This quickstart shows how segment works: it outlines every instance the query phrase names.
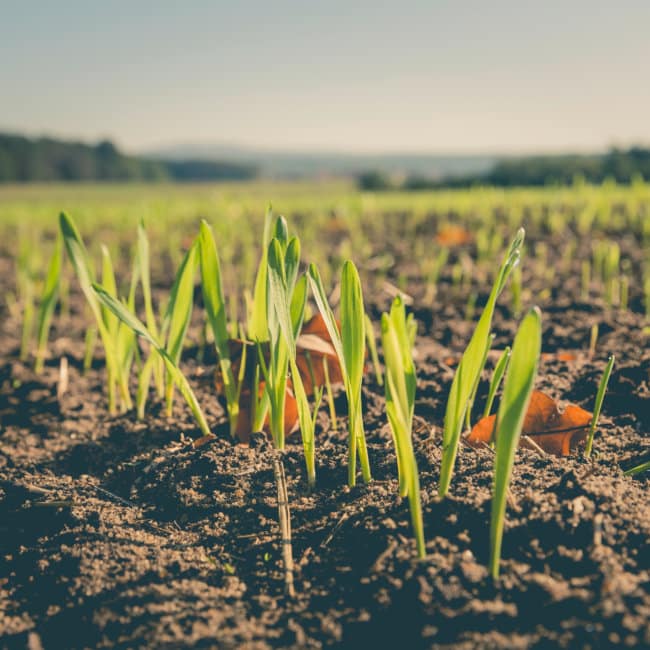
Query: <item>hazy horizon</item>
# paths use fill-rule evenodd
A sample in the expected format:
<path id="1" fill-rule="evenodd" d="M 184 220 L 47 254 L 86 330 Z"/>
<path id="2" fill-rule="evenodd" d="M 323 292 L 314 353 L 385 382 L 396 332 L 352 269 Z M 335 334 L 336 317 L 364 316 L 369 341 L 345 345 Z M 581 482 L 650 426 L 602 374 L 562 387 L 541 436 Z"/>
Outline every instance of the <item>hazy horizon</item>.
<path id="1" fill-rule="evenodd" d="M 86 141 L 110 138 L 127 152 L 139 153 L 191 145 L 232 147 L 266 151 L 368 155 L 515 155 L 535 153 L 596 152 L 615 146 L 650 143 L 650 84 L 645 83 L 650 42 L 645 33 L 650 22 L 650 3 L 630 0 L 615 4 L 579 0 L 530 5 L 511 0 L 493 3 L 404 1 L 397 7 L 379 7 L 369 2 L 338 2 L 309 6 L 296 2 L 263 3 L 251 0 L 235 4 L 206 2 L 137 4 L 118 1 L 102 6 L 71 0 L 62 6 L 12 0 L 3 2 L 0 42 L 2 103 L 0 130 Z"/>

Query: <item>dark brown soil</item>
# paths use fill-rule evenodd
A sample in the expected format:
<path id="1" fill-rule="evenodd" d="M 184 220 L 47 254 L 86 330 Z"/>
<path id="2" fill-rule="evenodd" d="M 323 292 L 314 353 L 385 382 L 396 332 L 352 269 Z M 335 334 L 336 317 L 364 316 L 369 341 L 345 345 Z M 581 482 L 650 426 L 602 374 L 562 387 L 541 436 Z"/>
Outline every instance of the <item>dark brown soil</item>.
<path id="1" fill-rule="evenodd" d="M 650 453 L 650 353 L 641 313 L 606 310 L 598 300 L 580 303 L 566 278 L 544 304 L 544 352 L 573 351 L 577 360 L 565 363 L 545 356 L 536 387 L 591 410 L 605 362 L 612 351 L 617 357 L 592 458 L 556 458 L 521 449 L 516 461 L 504 541 L 501 580 L 493 582 L 486 572 L 493 458 L 491 451 L 462 448 L 449 499 L 436 497 L 441 453 L 440 436 L 447 391 L 454 373 L 443 361 L 461 354 L 474 326 L 463 319 L 463 300 L 441 295 L 431 308 L 418 304 L 419 287 L 414 283 L 415 311 L 420 324 L 415 442 L 420 471 L 428 558 L 416 561 L 407 505 L 397 497 L 396 462 L 385 418 L 382 392 L 370 376 L 364 389 L 369 450 L 375 481 L 347 489 L 345 417 L 338 432 L 331 430 L 326 410 L 319 415 L 318 482 L 314 493 L 307 492 L 300 444 L 290 444 L 284 458 L 291 506 L 297 594 L 293 600 L 284 596 L 272 449 L 264 437 L 256 434 L 250 447 L 231 443 L 223 433 L 224 415 L 212 388 L 213 359 L 200 366 L 191 348 L 184 365 L 210 421 L 222 435 L 199 450 L 190 445 L 199 432 L 179 399 L 172 419 L 165 419 L 157 404 L 146 423 L 135 423 L 133 415 L 107 416 L 101 362 L 85 375 L 80 371 L 83 322 L 75 310 L 71 322 L 56 322 L 51 361 L 41 377 L 17 359 L 19 323 L 3 312 L 0 351 L 0 648 L 318 647 L 335 646 L 348 648 L 605 647 L 650 645 L 650 503 L 647 476 L 625 477 L 622 470 L 646 459 Z M 510 343 L 518 321 L 501 305 L 495 319 L 496 349 Z M 58 362 L 63 355 L 70 360 L 70 390 L 57 399 Z M 601 326 L 595 358 L 586 356 L 592 323 Z M 387 302 L 376 290 L 371 301 L 375 315 Z M 481 412 L 487 384 L 482 383 L 475 412 Z M 535 287 L 535 278 L 525 276 L 525 286 Z M 2 272 L 3 291 L 10 279 Z M 336 402 L 344 415 L 345 399 Z"/>

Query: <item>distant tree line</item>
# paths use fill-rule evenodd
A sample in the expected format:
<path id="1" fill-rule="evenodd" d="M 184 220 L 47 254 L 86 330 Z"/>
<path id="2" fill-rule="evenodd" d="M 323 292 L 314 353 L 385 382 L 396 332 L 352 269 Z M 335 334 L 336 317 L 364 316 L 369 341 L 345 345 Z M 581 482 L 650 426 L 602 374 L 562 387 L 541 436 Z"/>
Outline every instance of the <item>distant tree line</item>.
<path id="1" fill-rule="evenodd" d="M 650 149 L 635 147 L 625 150 L 613 149 L 602 155 L 571 155 L 537 156 L 504 159 L 497 162 L 487 173 L 471 175 L 446 177 L 441 179 L 433 179 L 420 176 L 408 176 L 404 181 L 397 183 L 386 173 L 371 171 L 360 175 L 358 181 L 361 189 L 378 191 L 391 189 L 420 190 L 440 188 L 467 187 L 478 185 L 488 185 L 501 187 L 524 186 L 566 185 L 574 183 L 578 179 L 591 183 L 601 183 L 607 179 L 614 179 L 617 183 L 626 184 L 637 178 L 650 182 Z"/>
<path id="2" fill-rule="evenodd" d="M 257 171 L 253 166 L 229 162 L 184 160 L 180 161 L 152 160 L 122 154 L 111 141 L 103 141 L 93 145 L 46 138 L 31 139 L 23 136 L 0 133 L 0 182 L 97 181 L 159 181 L 163 180 L 186 181 L 243 180 L 256 176 Z"/>

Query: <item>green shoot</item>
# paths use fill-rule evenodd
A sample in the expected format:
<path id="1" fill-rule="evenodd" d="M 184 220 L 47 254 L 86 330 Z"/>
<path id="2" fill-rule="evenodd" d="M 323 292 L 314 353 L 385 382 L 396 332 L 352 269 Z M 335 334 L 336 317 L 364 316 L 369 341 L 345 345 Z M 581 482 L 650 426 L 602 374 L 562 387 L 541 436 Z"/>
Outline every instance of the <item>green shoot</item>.
<path id="1" fill-rule="evenodd" d="M 175 280 L 170 292 L 170 296 L 163 322 L 163 331 L 166 335 L 166 352 L 174 365 L 178 367 L 186 334 L 190 321 L 193 305 L 194 278 L 196 267 L 196 258 L 198 245 L 195 241 L 185 255 L 177 272 Z M 166 409 L 168 417 L 172 415 L 174 378 L 168 373 L 166 385 Z"/>
<path id="2" fill-rule="evenodd" d="M 229 353 L 226 308 L 223 291 L 220 264 L 216 246 L 211 229 L 206 222 L 202 221 L 200 227 L 199 242 L 201 277 L 204 303 L 210 327 L 212 331 L 223 381 L 231 436 L 235 437 L 239 412 L 239 403 L 241 388 L 241 383 L 235 380 Z"/>
<path id="3" fill-rule="evenodd" d="M 363 478 L 366 483 L 372 479 L 369 463 L 363 426 L 361 392 L 365 354 L 365 314 L 360 279 L 356 268 L 351 261 L 346 261 L 343 267 L 341 283 L 341 331 L 339 332 L 335 318 L 328 301 L 317 267 L 312 263 L 309 268 L 308 275 L 313 294 L 326 326 L 339 360 L 343 376 L 349 411 L 348 472 L 348 482 L 351 487 L 356 484 L 356 460 L 358 452 Z"/>
<path id="4" fill-rule="evenodd" d="M 124 374 L 123 369 L 117 358 L 116 342 L 112 335 L 102 313 L 101 305 L 92 287 L 93 281 L 93 274 L 86 249 L 76 227 L 73 222 L 65 213 L 61 213 L 59 218 L 60 228 L 65 246 L 82 290 L 95 319 L 97 329 L 104 346 L 108 376 L 108 407 L 111 414 L 116 413 L 115 383 L 119 386 L 122 410 L 125 411 L 131 408 L 131 400 L 128 387 L 128 377 Z"/>
<path id="5" fill-rule="evenodd" d="M 385 378 L 386 410 L 393 437 L 397 458 L 400 496 L 404 497 L 408 496 L 412 522 L 419 557 L 423 558 L 426 553 L 423 528 L 418 469 L 412 442 L 412 424 L 414 412 L 416 384 L 416 377 L 412 354 L 412 347 L 403 300 L 399 296 L 394 300 L 389 313 L 382 315 L 381 332 L 385 363 Z"/>
<path id="6" fill-rule="evenodd" d="M 187 379 L 167 351 L 139 319 L 122 304 L 112 296 L 100 285 L 94 283 L 91 287 L 99 302 L 108 309 L 123 323 L 131 329 L 134 333 L 147 341 L 162 359 L 169 375 L 177 386 L 190 408 L 201 431 L 207 436 L 212 436 L 204 415 Z"/>
<path id="7" fill-rule="evenodd" d="M 628 469 L 628 470 L 624 471 L 624 475 L 629 476 L 634 476 L 643 472 L 650 470 L 650 459 L 638 465 Z"/>
<path id="8" fill-rule="evenodd" d="M 596 397 L 593 415 L 587 440 L 584 453 L 585 458 L 589 458 L 592 451 L 594 437 L 606 391 L 615 360 L 614 355 L 611 355 L 609 359 L 600 382 Z"/>
<path id="9" fill-rule="evenodd" d="M 94 326 L 89 326 L 86 330 L 84 340 L 84 348 L 83 371 L 86 372 L 92 367 L 93 356 L 97 338 L 97 328 Z"/>
<path id="10" fill-rule="evenodd" d="M 496 302 L 504 287 L 508 278 L 520 260 L 520 252 L 524 239 L 524 229 L 519 229 L 502 263 L 487 303 L 470 341 L 464 353 L 452 383 L 446 409 L 443 434 L 443 452 L 439 490 L 439 496 L 444 497 L 448 492 L 456 460 L 461 432 L 470 397 L 479 378 L 485 351 L 489 343 L 490 329 Z"/>
<path id="11" fill-rule="evenodd" d="M 268 251 L 268 301 L 273 307 L 274 316 L 269 316 L 269 322 L 273 328 L 276 323 L 288 349 L 288 357 L 294 394 L 296 401 L 303 445 L 309 486 L 314 487 L 316 478 L 315 467 L 315 428 L 318 406 L 322 397 L 322 388 L 317 394 L 316 406 L 312 415 L 301 375 L 296 360 L 296 339 L 302 326 L 307 295 L 307 280 L 303 275 L 298 281 L 294 280 L 299 258 L 298 240 L 293 238 L 284 251 L 279 239 L 273 238 Z M 271 339 L 271 358 L 275 357 L 273 351 L 278 345 L 275 331 L 270 329 Z M 273 401 L 271 411 L 273 415 Z"/>
<path id="12" fill-rule="evenodd" d="M 368 315 L 365 313 L 366 340 L 376 377 L 377 384 L 383 387 L 383 378 L 378 356 L 374 329 L 371 321 Z"/>
<path id="13" fill-rule="evenodd" d="M 154 337 L 158 340 L 159 334 L 152 299 L 150 265 L 149 243 L 143 220 L 138 224 L 137 239 L 137 255 L 139 262 L 141 281 L 145 312 L 145 320 L 147 327 Z M 140 396 L 138 400 L 138 410 L 143 412 L 151 374 L 153 372 L 155 384 L 159 397 L 163 398 L 165 393 L 164 380 L 164 367 L 159 357 L 155 354 L 150 368 L 145 371 L 143 366 L 138 383 Z"/>
<path id="14" fill-rule="evenodd" d="M 271 239 L 272 207 L 269 205 L 266 212 L 263 232 L 262 253 L 256 277 L 252 304 L 252 308 L 249 314 L 248 325 L 248 335 L 251 340 L 262 342 L 268 340 L 267 305 L 267 263 L 268 247 Z"/>
<path id="15" fill-rule="evenodd" d="M 490 384 L 488 392 L 488 396 L 483 414 L 483 418 L 490 415 L 493 403 L 508 364 L 511 352 L 511 348 L 507 346 L 499 358 L 495 367 Z"/>
<path id="16" fill-rule="evenodd" d="M 298 334 L 294 329 L 291 302 L 296 284 L 300 255 L 300 243 L 296 237 L 289 239 L 287 225 L 283 217 L 279 217 L 275 226 L 275 235 L 271 241 L 267 253 L 267 316 L 269 343 L 269 362 L 265 362 L 258 342 L 259 357 L 266 383 L 270 413 L 270 426 L 272 438 L 277 449 L 284 450 L 285 426 L 285 408 L 289 362 L 291 354 L 291 341 Z M 293 316 L 300 320 L 298 331 L 304 315 L 304 302 L 301 309 L 296 309 Z"/>
<path id="17" fill-rule="evenodd" d="M 49 331 L 58 295 L 61 273 L 62 251 L 62 241 L 60 233 L 58 233 L 53 254 L 50 261 L 46 277 L 44 289 L 39 308 L 37 333 L 37 345 L 35 367 L 35 372 L 40 373 L 43 371 L 47 349 L 47 343 Z"/>
<path id="18" fill-rule="evenodd" d="M 498 578 L 506 507 L 507 492 L 510 481 L 514 459 L 525 416 L 532 392 L 541 350 L 541 312 L 535 306 L 525 316 L 515 337 L 508 370 L 505 380 L 503 394 L 497 415 L 495 431 L 496 439 L 496 450 L 490 534 L 490 553 L 489 568 L 494 579 Z"/>

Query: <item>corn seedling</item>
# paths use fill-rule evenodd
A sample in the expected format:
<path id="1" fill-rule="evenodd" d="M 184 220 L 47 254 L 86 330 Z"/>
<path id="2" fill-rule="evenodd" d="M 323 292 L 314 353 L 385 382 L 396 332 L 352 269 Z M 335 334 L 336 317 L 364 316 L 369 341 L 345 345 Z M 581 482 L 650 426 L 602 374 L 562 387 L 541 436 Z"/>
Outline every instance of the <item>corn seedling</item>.
<path id="1" fill-rule="evenodd" d="M 501 401 L 496 420 L 496 450 L 490 532 L 490 549 L 489 570 L 494 579 L 498 578 L 506 507 L 507 492 L 510 481 L 515 454 L 532 392 L 541 350 L 541 314 L 538 308 L 532 308 L 524 318 L 515 337 Z"/>
<path id="2" fill-rule="evenodd" d="M 183 346 L 190 320 L 193 307 L 193 300 L 194 278 L 197 260 L 197 251 L 198 245 L 195 241 L 185 255 L 180 265 L 170 292 L 170 296 L 163 322 L 162 332 L 166 343 L 165 349 L 169 358 L 175 366 L 179 364 Z M 165 392 L 166 411 L 168 416 L 172 415 L 174 378 L 168 371 L 166 379 Z"/>
<path id="3" fill-rule="evenodd" d="M 589 458 L 592 451 L 593 441 L 607 387 L 615 361 L 614 355 L 611 355 L 609 359 L 600 382 L 596 397 L 593 414 L 584 453 L 585 458 Z"/>
<path id="4" fill-rule="evenodd" d="M 123 411 L 130 409 L 132 404 L 128 384 L 128 377 L 124 372 L 124 368 L 118 359 L 117 341 L 105 320 L 105 314 L 97 297 L 92 287 L 94 279 L 92 270 L 86 249 L 74 223 L 65 213 L 61 213 L 59 219 L 60 229 L 67 252 L 74 269 L 83 293 L 95 319 L 95 323 L 104 347 L 108 377 L 107 383 L 109 412 L 113 415 L 116 411 L 116 386 L 120 393 L 121 406 Z"/>
<path id="5" fill-rule="evenodd" d="M 237 423 L 239 414 L 239 402 L 241 391 L 241 380 L 235 377 L 232 368 L 228 344 L 227 317 L 222 285 L 220 265 L 213 234 L 206 222 L 202 221 L 200 226 L 199 243 L 201 275 L 204 304 L 207 315 L 208 322 L 212 331 L 223 381 L 231 436 L 236 436 Z M 242 359 L 241 368 L 245 368 L 245 359 Z M 243 355 L 247 347 L 243 347 Z"/>
<path id="6" fill-rule="evenodd" d="M 104 306 L 125 325 L 137 335 L 146 340 L 162 359 L 165 365 L 168 375 L 178 388 L 190 408 L 199 427 L 204 435 L 212 437 L 211 433 L 197 399 L 186 378 L 168 352 L 145 326 L 131 311 L 104 289 L 101 285 L 93 284 L 91 288 L 98 301 Z"/>
<path id="7" fill-rule="evenodd" d="M 641 473 L 646 471 L 650 471 L 650 459 L 625 471 L 623 475 L 630 476 L 634 476 Z"/>
<path id="8" fill-rule="evenodd" d="M 460 362 L 451 387 L 446 409 L 443 434 L 443 452 L 439 490 L 439 496 L 445 496 L 449 488 L 455 464 L 461 432 L 472 392 L 479 379 L 486 348 L 489 344 L 491 323 L 497 299 L 503 290 L 509 276 L 519 261 L 521 247 L 524 240 L 524 230 L 520 229 L 512 242 L 503 262 L 481 317 Z"/>
<path id="9" fill-rule="evenodd" d="M 509 361 L 511 352 L 511 348 L 507 346 L 499 358 L 493 372 L 488 392 L 488 396 L 483 414 L 483 418 L 490 415 L 495 397 L 498 391 Z"/>
<path id="10" fill-rule="evenodd" d="M 289 330 L 293 331 L 291 307 L 283 304 L 275 304 L 270 296 L 273 283 L 274 296 L 280 296 L 286 293 L 287 301 L 291 301 L 297 280 L 300 255 L 300 245 L 297 238 L 289 238 L 286 220 L 280 216 L 276 222 L 274 236 L 270 243 L 267 253 L 267 286 L 266 299 L 269 348 L 269 359 L 267 364 L 258 342 L 259 358 L 264 375 L 266 391 L 269 401 L 271 433 L 276 449 L 284 450 L 285 432 L 285 408 L 290 350 L 288 339 Z M 304 314 L 304 304 L 299 316 L 301 325 Z M 268 258 L 274 254 L 273 266 Z"/>
<path id="11" fill-rule="evenodd" d="M 43 370 L 47 352 L 47 342 L 52 319 L 57 300 L 61 274 L 62 248 L 62 242 L 60 232 L 57 236 L 54 251 L 50 260 L 45 280 L 44 288 L 39 307 L 37 330 L 37 343 L 35 367 L 35 372 L 40 374 Z"/>
<path id="12" fill-rule="evenodd" d="M 399 480 L 399 492 L 401 497 L 408 497 L 412 523 L 419 557 L 423 558 L 426 552 L 423 528 L 418 469 L 412 442 L 412 424 L 414 412 L 416 385 L 416 377 L 412 354 L 412 338 L 410 333 L 403 300 L 398 296 L 394 301 L 388 314 L 383 313 L 381 323 L 381 332 L 385 364 L 385 382 L 386 410 L 396 451 Z"/>
<path id="13" fill-rule="evenodd" d="M 145 320 L 148 330 L 158 340 L 159 335 L 156 316 L 153 307 L 151 287 L 149 243 L 143 220 L 139 222 L 137 233 L 137 247 L 139 262 L 141 282 L 145 314 Z M 164 365 L 158 355 L 153 355 L 149 366 L 145 363 L 140 372 L 138 383 L 139 389 L 137 401 L 139 417 L 144 417 L 145 404 L 148 391 L 150 373 L 154 374 L 154 381 L 159 398 L 163 398 L 165 394 L 164 375 Z"/>
<path id="14" fill-rule="evenodd" d="M 308 275 L 314 297 L 325 323 L 341 367 L 348 404 L 349 420 L 348 459 L 348 484 L 353 487 L 356 483 L 356 463 L 358 454 L 363 477 L 366 483 L 372 480 L 363 426 L 361 394 L 365 355 L 365 314 L 362 291 L 358 272 L 353 263 L 348 260 L 343 265 L 341 281 L 341 301 L 340 306 L 341 328 L 340 333 L 318 270 L 314 263 L 309 266 Z"/>
<path id="15" fill-rule="evenodd" d="M 323 392 L 322 388 L 316 390 L 316 402 L 313 415 L 312 414 L 300 371 L 296 359 L 296 339 L 302 327 L 307 296 L 307 281 L 306 276 L 297 277 L 300 253 L 298 238 L 292 238 L 284 247 L 280 239 L 274 237 L 270 243 L 268 251 L 268 300 L 269 306 L 268 319 L 271 351 L 268 374 L 273 375 L 273 360 L 279 358 L 287 350 L 293 390 L 296 400 L 309 486 L 314 487 L 316 478 L 315 459 L 315 434 L 316 416 Z M 278 406 L 270 393 L 271 415 L 273 420 L 274 409 Z M 282 395 L 283 404 L 286 396 Z"/>

